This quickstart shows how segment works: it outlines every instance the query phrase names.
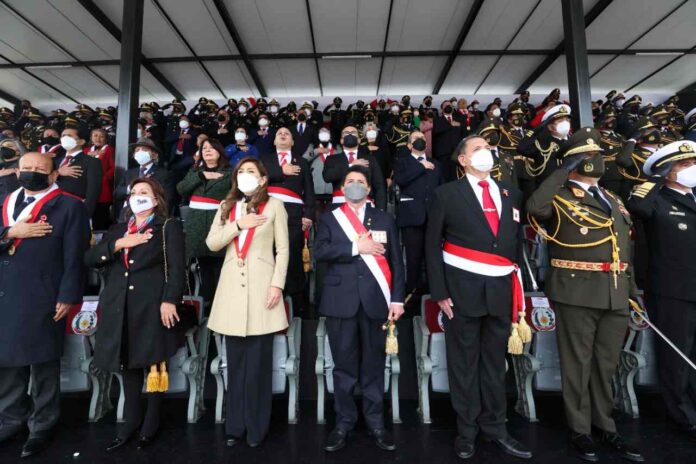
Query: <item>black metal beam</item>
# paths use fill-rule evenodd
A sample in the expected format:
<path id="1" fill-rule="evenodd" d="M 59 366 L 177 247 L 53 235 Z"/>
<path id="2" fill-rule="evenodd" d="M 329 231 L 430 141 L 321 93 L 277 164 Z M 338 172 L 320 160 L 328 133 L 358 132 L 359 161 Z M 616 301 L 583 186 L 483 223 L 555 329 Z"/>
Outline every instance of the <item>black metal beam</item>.
<path id="1" fill-rule="evenodd" d="M 152 0 L 155 7 L 165 19 L 170 26 L 196 60 L 200 67 L 224 98 L 227 99 L 227 96 L 200 58 L 181 32 L 169 15 L 160 4 L 158 0 Z"/>
<path id="2" fill-rule="evenodd" d="M 12 95 L 1 89 L 0 90 L 0 98 L 6 101 L 10 102 L 14 105 L 20 105 L 22 101 L 18 98 Z"/>
<path id="3" fill-rule="evenodd" d="M 390 28 L 394 0 L 390 0 L 387 23 L 385 33 L 383 48 L 383 53 L 386 53 L 387 46 Z M 383 69 L 385 58 L 386 57 L 382 56 L 380 64 L 376 94 L 379 95 L 380 88 L 383 71 Z"/>
<path id="4" fill-rule="evenodd" d="M 508 42 L 505 47 L 505 50 L 507 50 L 517 37 L 529 19 L 535 12 L 537 8 L 543 0 L 537 0 L 537 2 L 527 15 L 516 32 Z M 476 95 L 497 65 L 501 59 L 503 55 L 498 55 L 495 61 L 486 74 L 480 82 L 474 91 L 474 95 Z"/>
<path id="5" fill-rule="evenodd" d="M 119 184 L 119 178 L 125 175 L 128 165 L 128 152 L 129 144 L 135 140 L 137 124 L 137 112 L 139 99 L 140 81 L 140 69 L 144 2 L 140 0 L 123 0 L 123 31 L 121 43 L 121 61 L 119 77 L 119 92 L 115 147 L 116 151 L 116 168 L 117 166 L 115 185 Z"/>
<path id="6" fill-rule="evenodd" d="M 4 0 L 0 0 L 1 4 L 14 15 L 22 21 L 29 27 L 45 38 L 49 42 L 53 44 L 65 54 L 75 61 L 79 61 L 79 58 L 73 54 L 62 45 L 44 31 L 34 24 L 32 22 Z M 95 72 L 88 66 L 86 68 L 90 74 L 116 93 L 118 90 L 101 76 Z"/>
<path id="7" fill-rule="evenodd" d="M 666 63 L 646 76 L 641 79 L 637 82 L 623 91 L 628 92 L 630 91 L 652 77 L 666 68 L 681 58 L 686 55 L 679 55 L 670 60 Z M 696 51 L 696 45 L 689 50 Z"/>
<path id="8" fill-rule="evenodd" d="M 475 0 L 471 8 L 468 13 L 459 35 L 440 73 L 432 92 L 432 94 L 438 94 L 465 40 L 483 4 L 483 0 Z"/>
<path id="9" fill-rule="evenodd" d="M 246 67 L 261 97 L 268 97 L 266 90 L 262 83 L 260 78 L 252 62 L 247 53 L 246 49 L 236 28 L 229 12 L 223 0 L 213 0 L 213 3 L 217 10 L 226 28 L 239 52 L 240 56 Z"/>
<path id="10" fill-rule="evenodd" d="M 534 70 L 532 71 L 518 88 L 516 92 L 518 94 L 528 89 L 553 63 L 559 57 L 564 53 L 564 41 L 562 40 L 550 55 L 546 57 L 542 63 Z M 611 4 L 613 0 L 599 0 L 585 16 L 584 20 L 585 29 Z"/>
<path id="11" fill-rule="evenodd" d="M 95 4 L 93 0 L 77 0 L 94 18 L 103 27 L 118 41 L 122 43 L 122 33 L 118 28 L 99 7 Z M 182 100 L 186 100 L 183 95 L 159 70 L 156 66 L 145 57 L 141 55 L 141 60 L 142 64 L 162 85 L 168 91 L 176 98 Z"/>
<path id="12" fill-rule="evenodd" d="M 562 0 L 562 12 L 565 43 L 570 44 L 566 48 L 566 61 L 568 77 L 568 86 L 572 111 L 572 119 L 575 129 L 593 125 L 588 57 L 586 51 L 586 39 L 582 0 Z"/>
<path id="13" fill-rule="evenodd" d="M 625 47 L 623 51 L 628 51 L 630 48 L 632 46 L 643 38 L 659 25 L 666 19 L 675 12 L 688 2 L 688 0 L 683 0 L 680 4 L 675 7 L 668 12 L 657 21 L 648 29 L 641 34 Z M 593 78 L 619 57 L 620 55 L 614 55 L 610 60 L 605 63 L 592 73 L 590 77 Z"/>
<path id="14" fill-rule="evenodd" d="M 80 104 L 80 102 L 74 98 L 59 89 L 50 83 L 28 70 L 24 68 L 19 68 L 24 72 L 40 82 L 50 88 L 54 91 L 77 104 Z M 4 60 L 13 65 L 17 64 L 11 60 L 4 55 L 0 54 L 0 59 Z"/>
<path id="15" fill-rule="evenodd" d="M 313 22 L 310 5 L 310 0 L 305 0 L 306 8 L 309 25 L 313 52 L 316 56 L 316 45 L 314 32 L 313 27 Z M 321 96 L 323 96 L 323 87 L 321 78 L 320 69 L 318 62 L 318 58 L 314 57 L 316 72 Z"/>

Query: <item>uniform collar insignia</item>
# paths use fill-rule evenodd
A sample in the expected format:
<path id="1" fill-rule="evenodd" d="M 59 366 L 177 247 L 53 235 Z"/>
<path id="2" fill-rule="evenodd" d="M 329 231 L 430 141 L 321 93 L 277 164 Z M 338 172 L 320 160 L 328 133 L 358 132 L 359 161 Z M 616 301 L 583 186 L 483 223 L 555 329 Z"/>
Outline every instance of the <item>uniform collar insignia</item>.
<path id="1" fill-rule="evenodd" d="M 576 198 L 584 198 L 586 193 L 583 189 L 579 188 L 572 187 L 571 190 L 573 194 Z"/>

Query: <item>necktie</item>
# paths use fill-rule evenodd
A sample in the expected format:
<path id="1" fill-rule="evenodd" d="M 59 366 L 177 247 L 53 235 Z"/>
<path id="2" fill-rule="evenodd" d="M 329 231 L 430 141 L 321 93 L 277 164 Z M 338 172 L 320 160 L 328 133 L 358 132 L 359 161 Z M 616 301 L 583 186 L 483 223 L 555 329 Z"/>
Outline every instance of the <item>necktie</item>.
<path id="1" fill-rule="evenodd" d="M 280 164 L 281 166 L 282 167 L 288 164 L 287 158 L 287 154 L 286 152 L 282 152 L 278 154 L 281 158 Z"/>
<path id="2" fill-rule="evenodd" d="M 299 124 L 299 135 L 302 135 L 304 131 L 304 124 L 300 123 L 302 124 Z"/>
<path id="3" fill-rule="evenodd" d="M 148 169 L 144 166 L 141 166 L 140 169 L 140 178 L 145 177 L 146 174 Z"/>
<path id="4" fill-rule="evenodd" d="M 184 139 L 182 139 L 180 138 L 177 143 L 177 153 L 183 153 L 183 149 Z M 182 130 L 181 134 L 186 134 L 187 132 L 187 130 Z"/>
<path id="5" fill-rule="evenodd" d="M 425 160 L 425 157 L 421 156 L 420 155 L 417 159 L 418 162 L 421 162 Z"/>
<path id="6" fill-rule="evenodd" d="M 348 160 L 349 164 L 351 164 L 355 161 L 355 157 L 354 152 L 348 152 Z"/>
<path id="7" fill-rule="evenodd" d="M 73 155 L 66 155 L 59 167 L 61 167 L 61 168 L 68 165 L 72 159 L 73 157 Z"/>
<path id="8" fill-rule="evenodd" d="M 446 116 L 447 119 L 450 124 L 452 121 L 452 117 L 450 116 Z"/>
<path id="9" fill-rule="evenodd" d="M 486 180 L 481 180 L 478 185 L 482 187 L 483 191 L 482 198 L 483 208 L 484 214 L 494 235 L 496 237 L 498 232 L 499 226 L 499 219 L 498 212 L 489 190 L 489 184 Z"/>
<path id="10" fill-rule="evenodd" d="M 588 190 L 599 204 L 602 210 L 607 214 L 611 214 L 611 206 L 607 202 L 600 194 L 598 187 L 592 185 Z"/>
<path id="11" fill-rule="evenodd" d="M 13 219 L 16 220 L 24 208 L 34 202 L 35 198 L 31 196 L 27 196 L 24 200 L 21 205 L 20 208 L 16 208 L 13 215 Z"/>

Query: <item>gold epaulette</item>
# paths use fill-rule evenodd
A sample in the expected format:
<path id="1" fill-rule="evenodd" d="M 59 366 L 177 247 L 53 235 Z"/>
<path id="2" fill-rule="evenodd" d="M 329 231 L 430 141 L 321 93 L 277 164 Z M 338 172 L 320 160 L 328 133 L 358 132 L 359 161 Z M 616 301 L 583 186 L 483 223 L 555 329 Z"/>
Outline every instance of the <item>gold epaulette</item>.
<path id="1" fill-rule="evenodd" d="M 652 182 L 645 182 L 641 184 L 636 186 L 631 193 L 631 195 L 640 198 L 645 198 L 650 191 L 655 187 L 656 183 Z"/>

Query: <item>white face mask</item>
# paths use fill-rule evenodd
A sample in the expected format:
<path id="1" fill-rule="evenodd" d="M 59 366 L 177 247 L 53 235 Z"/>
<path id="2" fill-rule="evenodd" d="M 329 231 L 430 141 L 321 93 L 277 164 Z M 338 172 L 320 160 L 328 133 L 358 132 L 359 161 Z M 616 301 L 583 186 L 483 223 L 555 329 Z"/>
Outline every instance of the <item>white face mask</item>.
<path id="1" fill-rule="evenodd" d="M 238 107 L 238 110 L 240 114 L 245 114 L 247 110 L 246 106 L 243 105 Z"/>
<path id="2" fill-rule="evenodd" d="M 270 112 L 274 114 L 278 112 L 278 107 L 274 105 L 272 106 L 270 106 Z"/>
<path id="3" fill-rule="evenodd" d="M 321 131 L 318 136 L 319 140 L 322 142 L 329 142 L 330 140 L 330 133 L 326 131 Z"/>
<path id="4" fill-rule="evenodd" d="M 366 131 L 366 136 L 368 140 L 375 140 L 377 136 L 377 131 L 373 129 L 369 129 L 371 130 Z"/>
<path id="5" fill-rule="evenodd" d="M 683 186 L 688 188 L 692 188 L 696 187 L 696 165 L 693 165 L 680 171 L 676 175 L 676 182 Z"/>
<path id="6" fill-rule="evenodd" d="M 245 139 L 247 138 L 245 133 L 240 132 L 236 132 L 235 135 L 235 141 L 240 142 L 247 140 Z"/>
<path id="7" fill-rule="evenodd" d="M 258 120 L 258 123 L 260 127 L 266 127 L 268 125 L 269 121 L 267 119 L 263 118 L 262 118 Z"/>
<path id="8" fill-rule="evenodd" d="M 499 117 L 501 114 L 501 110 L 498 108 L 496 108 L 492 110 L 492 115 L 495 117 Z"/>
<path id="9" fill-rule="evenodd" d="M 560 121 L 556 126 L 556 132 L 563 137 L 567 136 L 570 130 L 571 126 L 569 121 Z"/>
<path id="10" fill-rule="evenodd" d="M 137 138 L 141 138 L 142 136 L 142 131 L 139 127 L 136 132 Z"/>
<path id="11" fill-rule="evenodd" d="M 151 162 L 151 155 L 148 151 L 142 150 L 136 150 L 133 156 L 136 162 L 141 166 L 145 165 Z"/>
<path id="12" fill-rule="evenodd" d="M 472 156 L 470 165 L 478 171 L 483 172 L 488 172 L 493 168 L 494 164 L 494 160 L 491 151 L 487 149 L 483 148 L 474 152 Z"/>
<path id="13" fill-rule="evenodd" d="M 151 197 L 142 195 L 131 195 L 129 199 L 129 204 L 131 211 L 135 214 L 137 214 L 153 209 L 154 207 L 153 199 Z"/>
<path id="14" fill-rule="evenodd" d="M 237 176 L 238 189 L 244 193 L 248 195 L 256 191 L 259 186 L 259 178 L 249 173 L 239 173 Z"/>
<path id="15" fill-rule="evenodd" d="M 391 108 L 391 112 L 394 114 L 398 114 L 399 110 L 400 107 L 397 105 L 393 105 Z"/>
<path id="16" fill-rule="evenodd" d="M 67 151 L 69 151 L 73 149 L 77 146 L 77 141 L 73 138 L 69 136 L 62 136 L 60 140 L 61 146 Z"/>
<path id="17" fill-rule="evenodd" d="M 179 127 L 182 129 L 187 129 L 189 126 L 189 122 L 185 120 L 180 120 L 179 123 Z"/>
<path id="18" fill-rule="evenodd" d="M 625 101 L 624 99 L 618 99 L 616 100 L 615 101 L 615 106 L 620 107 L 622 107 Z"/>
<path id="19" fill-rule="evenodd" d="M 312 112 L 313 111 L 307 108 L 304 111 L 307 116 L 311 118 Z"/>

